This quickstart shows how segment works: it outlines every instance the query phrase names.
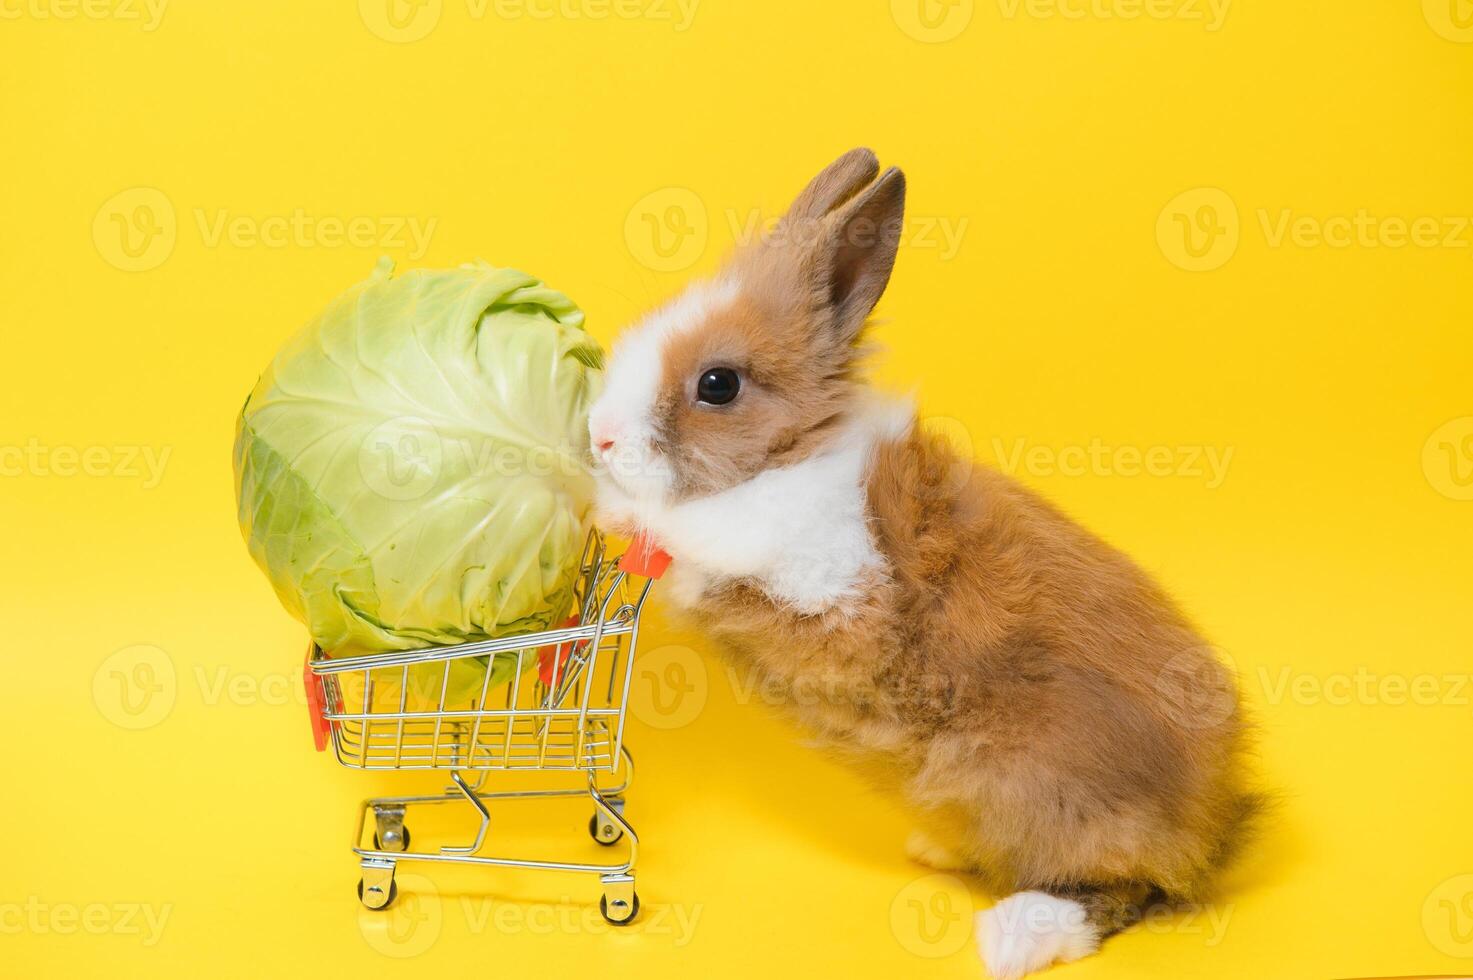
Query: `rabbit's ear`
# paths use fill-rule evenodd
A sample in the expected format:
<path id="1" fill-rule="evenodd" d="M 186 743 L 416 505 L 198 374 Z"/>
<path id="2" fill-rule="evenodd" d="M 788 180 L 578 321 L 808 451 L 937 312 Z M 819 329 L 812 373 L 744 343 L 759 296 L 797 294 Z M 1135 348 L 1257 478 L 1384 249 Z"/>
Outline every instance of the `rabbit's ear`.
<path id="1" fill-rule="evenodd" d="M 856 148 L 838 158 L 813 179 L 793 203 L 783 221 L 789 225 L 818 222 L 870 184 L 880 171 L 877 156 L 868 148 Z"/>
<path id="2" fill-rule="evenodd" d="M 893 167 L 853 196 L 825 219 L 823 231 L 811 245 L 807 264 L 810 286 L 819 305 L 829 311 L 831 328 L 845 344 L 857 341 L 866 320 L 888 286 L 902 233 L 906 184 L 903 172 Z"/>

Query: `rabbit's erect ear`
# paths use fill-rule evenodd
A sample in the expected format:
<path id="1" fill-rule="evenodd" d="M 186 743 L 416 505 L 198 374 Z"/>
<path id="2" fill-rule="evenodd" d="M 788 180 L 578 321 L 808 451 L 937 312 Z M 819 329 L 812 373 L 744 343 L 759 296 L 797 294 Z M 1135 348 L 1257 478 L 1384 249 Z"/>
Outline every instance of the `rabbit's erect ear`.
<path id="1" fill-rule="evenodd" d="M 810 244 L 808 270 L 818 303 L 829 310 L 832 328 L 842 342 L 851 343 L 857 339 L 867 319 L 887 287 L 893 269 L 902 232 L 906 186 L 903 172 L 893 167 L 851 197 L 824 220 L 822 233 Z"/>
<path id="2" fill-rule="evenodd" d="M 822 221 L 828 215 L 874 181 L 880 170 L 877 156 L 868 148 L 857 148 L 841 156 L 815 177 L 793 203 L 784 219 L 785 224 L 792 225 Z"/>

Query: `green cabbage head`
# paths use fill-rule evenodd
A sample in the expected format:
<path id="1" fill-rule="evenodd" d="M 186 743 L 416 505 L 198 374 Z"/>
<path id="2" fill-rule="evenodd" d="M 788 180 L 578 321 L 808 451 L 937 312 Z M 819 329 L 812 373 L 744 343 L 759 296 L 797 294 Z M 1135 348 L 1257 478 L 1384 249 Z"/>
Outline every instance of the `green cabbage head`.
<path id="1" fill-rule="evenodd" d="M 592 485 L 586 466 L 588 409 L 601 381 L 602 351 L 584 331 L 582 313 L 567 297 L 521 272 L 479 264 L 393 277 L 385 259 L 369 280 L 347 290 L 281 350 L 251 392 L 238 419 L 234 455 L 239 523 L 251 554 L 270 580 L 280 600 L 330 656 L 344 656 L 462 642 L 548 628 L 566 618 L 588 524 Z M 518 665 L 509 654 L 495 673 L 504 681 Z M 442 668 L 422 680 L 438 693 Z M 478 687 L 484 675 L 466 661 Z"/>

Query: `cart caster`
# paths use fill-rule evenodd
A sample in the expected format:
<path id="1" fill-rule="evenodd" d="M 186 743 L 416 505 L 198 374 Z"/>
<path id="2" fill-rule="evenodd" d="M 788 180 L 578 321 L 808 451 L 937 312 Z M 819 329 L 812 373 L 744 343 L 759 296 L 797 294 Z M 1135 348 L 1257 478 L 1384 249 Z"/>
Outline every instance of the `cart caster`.
<path id="1" fill-rule="evenodd" d="M 409 830 L 404 824 L 405 810 L 404 806 L 375 806 L 373 812 L 375 825 L 374 844 L 376 850 L 403 852 L 409 848 Z"/>
<path id="2" fill-rule="evenodd" d="M 365 862 L 362 866 L 362 876 L 358 884 L 358 895 L 363 905 L 368 909 L 377 911 L 387 909 L 397 897 L 397 884 L 394 878 L 395 867 L 392 863 L 382 864 Z"/>
<path id="3" fill-rule="evenodd" d="M 604 893 L 600 900 L 600 912 L 609 923 L 618 926 L 624 926 L 632 923 L 639 913 L 640 903 L 634 888 L 634 877 L 627 875 L 603 877 Z"/>
<path id="4" fill-rule="evenodd" d="M 405 852 L 409 850 L 412 837 L 408 827 L 401 825 L 397 832 L 390 831 L 388 836 L 382 840 L 377 830 L 373 835 L 374 849 L 384 851 Z"/>
<path id="5" fill-rule="evenodd" d="M 631 874 L 606 874 L 600 879 L 604 885 L 604 894 L 598 901 L 598 909 L 612 925 L 626 925 L 635 921 L 635 915 L 639 915 L 639 896 L 635 894 L 635 877 Z"/>
<path id="6" fill-rule="evenodd" d="M 600 910 L 603 916 L 610 924 L 622 927 L 631 924 L 638 915 L 640 910 L 640 901 L 636 892 L 626 908 L 618 908 L 623 905 L 622 900 L 617 900 L 613 903 L 624 918 L 616 918 L 609 910 L 609 902 L 607 896 L 601 897 L 600 902 Z"/>
<path id="7" fill-rule="evenodd" d="M 623 836 L 623 829 L 600 810 L 596 810 L 589 822 L 588 829 L 590 835 L 594 841 L 603 846 L 611 846 L 619 841 Z M 607 801 L 610 807 L 622 817 L 625 801 L 617 799 Z"/>

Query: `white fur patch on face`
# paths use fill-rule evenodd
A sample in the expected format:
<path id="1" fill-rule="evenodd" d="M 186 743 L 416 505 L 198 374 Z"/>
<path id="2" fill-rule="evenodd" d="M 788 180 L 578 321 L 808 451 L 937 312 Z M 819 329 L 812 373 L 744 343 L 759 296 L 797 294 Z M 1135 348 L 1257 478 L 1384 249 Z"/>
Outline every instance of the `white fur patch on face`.
<path id="1" fill-rule="evenodd" d="M 650 531 L 682 570 L 682 587 L 669 592 L 677 602 L 693 606 L 710 584 L 732 578 L 755 579 L 772 600 L 803 614 L 821 614 L 859 598 L 867 576 L 885 569 L 868 527 L 866 477 L 873 450 L 880 441 L 900 437 L 914 422 L 914 407 L 908 402 L 875 402 L 862 408 L 829 445 L 797 464 L 765 471 L 742 483 L 715 494 L 670 505 L 635 498 L 617 486 L 600 486 L 599 510 Z"/>
<path id="2" fill-rule="evenodd" d="M 1034 890 L 1011 895 L 976 916 L 976 936 L 987 970 L 997 980 L 1011 980 L 1060 962 L 1071 962 L 1095 952 L 1100 942 L 1098 931 L 1087 921 L 1086 910 L 1077 902 Z"/>
<path id="3" fill-rule="evenodd" d="M 670 338 L 697 328 L 715 312 L 733 303 L 740 285 L 729 277 L 711 282 L 694 284 L 675 300 L 624 333 L 615 346 L 605 375 L 603 392 L 590 410 L 590 437 L 600 473 L 636 500 L 647 504 L 663 500 L 674 480 L 670 463 L 654 449 L 655 428 L 654 409 L 662 378 L 664 351 Z M 604 443 L 613 443 L 607 450 L 600 448 Z"/>

